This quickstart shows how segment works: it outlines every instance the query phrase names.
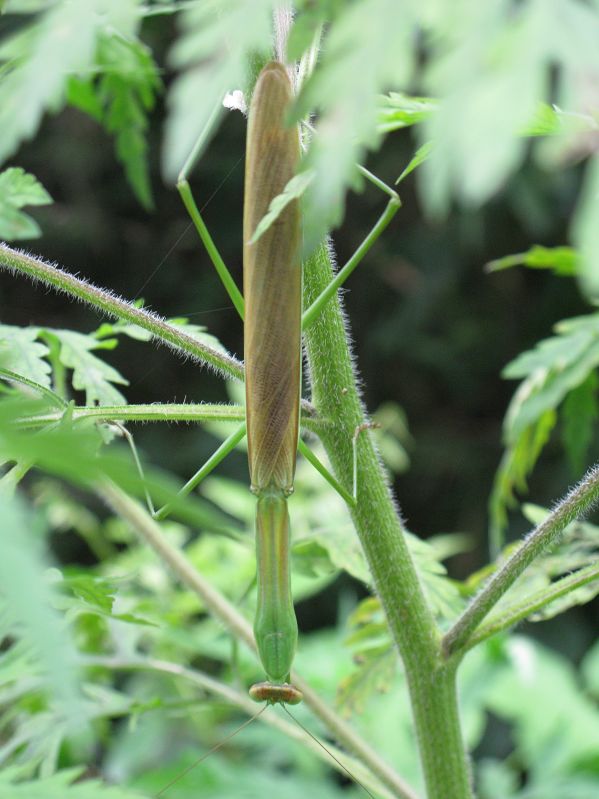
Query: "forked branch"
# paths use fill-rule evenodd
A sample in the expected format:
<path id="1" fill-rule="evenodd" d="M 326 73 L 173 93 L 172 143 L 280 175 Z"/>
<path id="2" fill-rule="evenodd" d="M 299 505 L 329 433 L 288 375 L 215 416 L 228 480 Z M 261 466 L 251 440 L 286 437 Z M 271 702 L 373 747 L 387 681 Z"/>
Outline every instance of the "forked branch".
<path id="1" fill-rule="evenodd" d="M 556 542 L 566 526 L 586 512 L 599 500 L 599 466 L 594 466 L 587 474 L 580 483 L 563 498 L 549 515 L 527 537 L 522 544 L 497 572 L 492 577 L 466 610 L 444 637 L 442 644 L 444 653 L 448 658 L 468 648 L 471 637 L 481 622 L 515 581 L 534 560 Z"/>

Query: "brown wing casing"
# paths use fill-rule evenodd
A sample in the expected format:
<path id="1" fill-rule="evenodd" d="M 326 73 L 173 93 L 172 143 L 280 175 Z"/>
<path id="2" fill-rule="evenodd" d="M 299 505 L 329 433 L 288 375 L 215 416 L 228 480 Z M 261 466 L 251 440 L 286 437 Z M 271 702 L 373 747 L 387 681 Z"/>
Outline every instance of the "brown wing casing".
<path id="1" fill-rule="evenodd" d="M 252 489 L 258 492 L 270 487 L 286 491 L 291 490 L 294 478 L 298 432 L 301 371 L 301 309 L 300 214 L 297 200 L 291 202 L 270 227 L 253 245 L 249 243 L 273 198 L 281 193 L 293 175 L 299 159 L 299 135 L 297 126 L 285 126 L 285 116 L 292 98 L 292 89 L 286 70 L 281 64 L 272 62 L 263 69 L 257 81 L 249 113 L 245 178 L 244 224 L 244 296 L 245 300 L 244 343 L 248 453 Z"/>

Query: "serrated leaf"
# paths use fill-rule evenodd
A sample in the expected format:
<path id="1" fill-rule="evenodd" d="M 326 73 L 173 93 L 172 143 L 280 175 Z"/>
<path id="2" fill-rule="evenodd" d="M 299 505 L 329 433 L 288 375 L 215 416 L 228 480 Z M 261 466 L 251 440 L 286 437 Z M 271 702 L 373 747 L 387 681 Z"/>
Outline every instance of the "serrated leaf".
<path id="1" fill-rule="evenodd" d="M 503 3 L 491 2 L 471 9 L 469 14 L 461 14 L 462 28 L 447 29 L 438 43 L 437 58 L 432 60 L 428 72 L 428 84 L 434 93 L 442 98 L 437 112 L 423 123 L 422 138 L 434 141 L 434 149 L 420 174 L 425 201 L 432 213 L 446 213 L 452 193 L 465 202 L 477 204 L 488 199 L 523 158 L 525 144 L 516 134 L 531 118 L 543 93 L 545 69 L 545 15 L 539 4 L 528 4 L 509 15 Z"/>
<path id="2" fill-rule="evenodd" d="M 73 370 L 72 384 L 74 388 L 85 392 L 87 405 L 97 404 L 104 405 L 125 404 L 126 400 L 123 396 L 112 384 L 128 385 L 128 381 L 114 368 L 92 354 L 92 350 L 105 347 L 107 342 L 102 342 L 92 337 L 68 330 L 59 330 L 53 329 L 47 332 L 58 339 L 60 343 L 60 359 L 64 366 Z"/>
<path id="3" fill-rule="evenodd" d="M 99 68 L 103 73 L 97 87 L 99 102 L 104 110 L 103 120 L 108 132 L 115 135 L 117 156 L 123 165 L 130 184 L 142 205 L 148 209 L 152 207 L 152 200 L 148 169 L 146 136 L 148 124 L 147 115 L 154 105 L 156 93 L 161 86 L 156 67 L 150 52 L 140 41 L 127 40 L 111 35 L 103 35 L 100 39 L 97 58 Z"/>
<path id="4" fill-rule="evenodd" d="M 430 37 L 426 87 L 441 99 L 439 111 L 423 123 L 422 139 L 434 139 L 435 149 L 420 174 L 425 203 L 433 213 L 446 213 L 453 196 L 469 204 L 481 204 L 497 192 L 526 155 L 527 145 L 522 136 L 563 134 L 565 146 L 572 145 L 570 122 L 576 127 L 576 113 L 569 119 L 555 108 L 555 120 L 548 106 L 540 106 L 550 93 L 550 65 L 560 71 L 561 77 L 558 98 L 564 108 L 585 111 L 588 105 L 582 97 L 577 76 L 585 69 L 593 70 L 596 59 L 596 39 L 599 32 L 599 16 L 588 4 L 572 2 L 510 4 L 499 0 L 492 0 L 483 4 L 463 3 L 450 19 L 434 28 Z M 597 123 L 590 119 L 593 129 Z"/>
<path id="5" fill-rule="evenodd" d="M 269 52 L 271 47 L 271 16 L 274 0 L 255 0 L 249 3 L 244 0 L 229 0 L 225 3 L 210 0 L 189 8 L 182 16 L 184 32 L 169 55 L 172 65 L 183 70 L 172 86 L 168 98 L 170 113 L 167 121 L 163 157 L 163 169 L 168 182 L 174 181 L 201 134 L 214 132 L 207 129 L 215 109 L 219 109 L 226 92 L 245 86 L 246 62 L 248 55 L 258 52 Z"/>
<path id="6" fill-rule="evenodd" d="M 0 366 L 24 376 L 47 388 L 50 388 L 50 375 L 51 369 L 46 359 L 49 351 L 45 344 L 37 340 L 39 336 L 39 328 L 23 328 L 14 326 L 0 325 Z"/>
<path id="7" fill-rule="evenodd" d="M 26 205 L 43 205 L 51 203 L 52 199 L 48 193 L 34 175 L 28 173 L 23 169 L 19 167 L 15 167 L 4 170 L 0 175 L 0 192 L 2 200 L 11 202 L 16 207 L 22 207 Z"/>
<path id="8" fill-rule="evenodd" d="M 389 85 L 401 86 L 406 83 L 413 63 L 414 51 L 412 37 L 414 19 L 410 4 L 396 0 L 364 0 L 359 3 L 352 3 L 330 24 L 323 50 L 322 62 L 303 87 L 297 102 L 296 115 L 298 119 L 314 110 L 320 114 L 315 133 L 303 168 L 314 168 L 317 177 L 306 192 L 304 207 L 304 237 L 306 250 L 311 251 L 322 239 L 327 230 L 338 225 L 342 217 L 346 188 L 360 184 L 355 166 L 367 150 L 378 147 L 382 141 L 378 126 L 379 92 Z"/>
<path id="9" fill-rule="evenodd" d="M 50 204 L 53 200 L 36 178 L 22 169 L 17 167 L 8 169 L 0 173 L 0 239 L 14 240 L 38 237 L 41 233 L 39 226 L 34 219 L 20 210 L 23 206 Z"/>
<path id="10" fill-rule="evenodd" d="M 545 247 L 536 245 L 526 252 L 510 255 L 489 262 L 486 266 L 487 271 L 494 272 L 521 265 L 536 269 L 549 269 L 559 276 L 575 276 L 579 270 L 580 259 L 577 251 L 569 247 Z"/>
<path id="11" fill-rule="evenodd" d="M 383 650 L 362 657 L 358 664 L 358 668 L 348 677 L 342 680 L 337 691 L 336 702 L 343 715 L 361 714 L 372 694 L 388 692 L 393 683 L 397 672 L 399 660 L 396 651 L 388 647 Z"/>
<path id="12" fill-rule="evenodd" d="M 66 82 L 70 74 L 75 74 L 88 68 L 92 61 L 95 47 L 96 7 L 100 4 L 91 0 L 83 0 L 75 4 L 60 3 L 53 6 L 27 27 L 20 29 L 0 46 L 0 61 L 13 61 L 0 84 L 0 128 L 2 135 L 0 142 L 0 163 L 13 153 L 21 142 L 31 137 L 35 133 L 46 110 L 57 110 L 63 103 Z"/>
<path id="13" fill-rule="evenodd" d="M 524 378 L 509 406 L 504 423 L 504 434 L 507 442 L 512 443 L 547 410 L 557 408 L 569 392 L 585 381 L 587 377 L 599 364 L 599 313 L 576 319 L 576 325 L 571 326 L 565 321 L 555 326 L 557 336 L 541 341 L 534 349 L 521 354 L 504 369 L 503 376 L 509 379 Z"/>
<path id="14" fill-rule="evenodd" d="M 85 574 L 61 576 L 58 572 L 59 576 L 55 583 L 56 587 L 63 589 L 63 594 L 55 603 L 56 607 L 69 614 L 70 619 L 81 614 L 95 614 L 102 617 L 127 623 L 145 626 L 157 626 L 151 621 L 131 613 L 115 613 L 113 607 L 116 596 L 117 588 L 116 581 Z"/>

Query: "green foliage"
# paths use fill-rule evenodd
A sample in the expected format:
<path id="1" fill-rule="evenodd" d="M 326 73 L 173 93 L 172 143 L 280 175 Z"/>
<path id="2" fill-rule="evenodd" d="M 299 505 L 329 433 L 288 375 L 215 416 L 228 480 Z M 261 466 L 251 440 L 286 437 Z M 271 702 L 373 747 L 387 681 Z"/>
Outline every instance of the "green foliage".
<path id="1" fill-rule="evenodd" d="M 33 673 L 57 704 L 57 714 L 63 718 L 62 724 L 79 725 L 85 718 L 81 698 L 78 692 L 78 679 L 74 647 L 63 627 L 60 617 L 50 608 L 52 591 L 45 574 L 44 556 L 40 546 L 40 522 L 24 509 L 20 503 L 3 489 L 0 493 L 3 523 L 3 554 L 0 560 L 0 583 L 2 587 L 0 598 L 0 637 L 20 641 L 0 657 L 0 672 L 5 674 L 0 684 L 15 683 Z"/>
<path id="2" fill-rule="evenodd" d="M 63 770 L 43 779 L 33 781 L 29 780 L 21 781 L 18 769 L 7 769 L 0 776 L 0 799 L 127 799 L 142 799 L 142 795 L 138 792 L 102 785 L 98 780 L 87 780 L 83 782 L 75 782 L 83 772 L 83 768 Z"/>
<path id="3" fill-rule="evenodd" d="M 145 46 L 134 37 L 139 24 L 139 0 L 84 0 L 79 3 L 10 4 L 5 11 L 17 13 L 45 10 L 0 46 L 0 63 L 4 65 L 0 79 L 0 123 L 3 133 L 0 149 L 0 163 L 14 153 L 21 142 L 30 138 L 36 133 L 44 113 L 57 111 L 68 101 L 103 122 L 108 131 L 115 134 L 117 155 L 138 198 L 147 208 L 152 204 L 147 172 L 146 115 L 153 105 L 155 92 L 160 86 L 153 61 Z M 88 78 L 89 72 L 100 74 L 97 82 Z"/>
<path id="4" fill-rule="evenodd" d="M 200 134 L 206 130 L 210 133 L 209 122 L 214 111 L 222 101 L 227 91 L 244 85 L 247 61 L 250 54 L 270 48 L 270 14 L 274 4 L 272 0 L 257 0 L 251 4 L 238 0 L 222 3 L 212 1 L 193 5 L 182 16 L 183 34 L 172 49 L 170 59 L 173 66 L 183 71 L 174 83 L 169 95 L 171 114 L 167 123 L 163 153 L 164 173 L 173 182 L 192 150 Z M 228 45 L 235 41 L 234 48 Z"/>
<path id="5" fill-rule="evenodd" d="M 587 522 L 576 521 L 567 526 L 558 545 L 534 561 L 503 596 L 484 625 L 492 629 L 505 618 L 513 623 L 526 619 L 530 621 L 543 621 L 564 612 L 575 605 L 590 602 L 599 592 L 599 528 Z M 464 592 L 472 595 L 476 593 L 492 572 L 500 567 L 521 545 L 517 543 L 506 546 L 492 567 L 486 567 L 471 575 L 464 586 Z M 528 521 L 535 527 L 547 518 L 549 511 L 534 505 L 528 504 L 523 506 L 523 511 Z M 589 571 L 589 579 L 579 586 L 575 585 L 576 575 L 585 575 Z"/>
<path id="6" fill-rule="evenodd" d="M 502 797 L 525 799 L 566 796 L 590 798 L 597 789 L 597 759 L 599 751 L 599 717 L 596 706 L 589 702 L 577 680 L 574 669 L 565 659 L 524 638 L 517 637 L 507 642 L 492 674 L 487 674 L 485 705 L 494 713 L 511 724 L 515 755 L 500 770 L 507 775 L 515 772 L 516 778 L 504 777 L 504 783 L 515 788 L 519 782 L 517 768 L 518 761 L 527 763 L 527 788 L 502 795 Z M 492 793 L 483 793 L 483 799 L 494 797 Z"/>
<path id="7" fill-rule="evenodd" d="M 500 546 L 501 534 L 507 522 L 506 509 L 515 505 L 515 491 L 526 491 L 526 479 L 532 470 L 557 421 L 557 411 L 561 410 L 564 440 L 571 463 L 580 470 L 591 441 L 594 422 L 597 415 L 596 369 L 599 364 L 599 315 L 591 314 L 559 322 L 555 326 L 556 335 L 537 344 L 534 349 L 523 353 L 505 367 L 503 374 L 505 378 L 522 380 L 507 410 L 504 422 L 504 440 L 506 451 L 496 475 L 491 501 L 492 525 L 496 543 Z"/>
<path id="8" fill-rule="evenodd" d="M 53 369 L 56 378 L 57 371 L 60 381 L 64 368 L 72 370 L 71 386 L 74 391 L 84 391 L 86 405 L 102 404 L 106 405 L 123 404 L 125 400 L 121 393 L 114 388 L 114 383 L 127 385 L 126 379 L 115 369 L 94 355 L 92 351 L 100 349 L 112 349 L 116 343 L 115 339 L 98 339 L 94 333 L 87 335 L 72 331 L 46 328 L 21 328 L 5 325 L 0 327 L 2 342 L 0 349 L 0 366 L 32 380 L 47 388 L 51 387 Z"/>
<path id="9" fill-rule="evenodd" d="M 579 256 L 575 249 L 568 247 L 557 247 L 549 248 L 536 245 L 524 253 L 504 256 L 487 264 L 487 271 L 492 272 L 499 271 L 516 266 L 522 265 L 535 269 L 549 269 L 559 276 L 569 277 L 577 274 L 579 270 Z"/>
<path id="10" fill-rule="evenodd" d="M 13 167 L 0 172 L 0 238 L 10 241 L 19 239 L 36 238 L 41 235 L 41 231 L 36 221 L 31 217 L 20 210 L 23 206 L 36 205 L 46 205 L 52 203 L 52 198 L 34 176 L 25 172 L 22 168 Z"/>
<path id="11" fill-rule="evenodd" d="M 96 79 L 71 78 L 68 87 L 68 103 L 89 114 L 104 125 L 107 131 L 115 136 L 116 155 L 123 165 L 130 184 L 142 205 L 149 210 L 153 206 L 148 171 L 148 152 L 146 137 L 148 124 L 147 115 L 154 107 L 156 93 L 161 87 L 156 65 L 148 48 L 138 40 L 117 36 L 104 32 L 98 38 L 95 68 L 99 74 Z"/>

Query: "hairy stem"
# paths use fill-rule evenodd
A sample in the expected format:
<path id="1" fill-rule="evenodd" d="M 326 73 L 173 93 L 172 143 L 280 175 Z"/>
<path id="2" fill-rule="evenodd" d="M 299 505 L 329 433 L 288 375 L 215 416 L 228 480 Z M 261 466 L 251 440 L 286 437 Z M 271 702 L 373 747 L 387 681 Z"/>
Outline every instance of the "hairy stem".
<path id="1" fill-rule="evenodd" d="M 580 483 L 563 498 L 554 509 L 525 539 L 522 544 L 498 571 L 494 574 L 445 636 L 442 644 L 444 653 L 448 658 L 466 649 L 470 638 L 480 623 L 514 582 L 535 559 L 555 543 L 567 525 L 589 510 L 599 499 L 599 466 L 595 466 L 587 474 Z"/>
<path id="2" fill-rule="evenodd" d="M 232 604 L 208 583 L 196 570 L 179 550 L 171 545 L 166 539 L 159 524 L 149 515 L 145 509 L 112 483 L 106 481 L 97 490 L 98 494 L 115 513 L 127 521 L 139 536 L 158 554 L 161 559 L 176 575 L 179 580 L 198 595 L 213 614 L 239 639 L 255 652 L 256 646 L 251 625 L 235 608 Z M 319 719 L 324 723 L 340 744 L 360 758 L 379 779 L 402 799 L 417 799 L 417 795 L 344 720 L 339 717 L 300 676 L 292 672 L 293 683 L 303 692 L 305 702 Z"/>
<path id="3" fill-rule="evenodd" d="M 187 358 L 191 357 L 200 363 L 210 366 L 224 377 L 243 380 L 243 364 L 231 356 L 211 348 L 155 314 L 137 307 L 113 294 L 46 262 L 41 259 L 13 249 L 0 242 L 0 266 L 16 273 L 22 274 L 86 303 L 103 313 L 138 326 L 151 333 L 155 339 L 169 346 L 175 351 Z"/>
<path id="4" fill-rule="evenodd" d="M 351 492 L 353 475 L 353 439 L 358 429 L 364 430 L 357 438 L 358 491 L 355 505 L 350 505 L 350 510 L 371 570 L 372 576 L 405 667 L 428 799 L 468 799 L 472 797 L 467 759 L 462 741 L 457 702 L 454 667 L 443 662 L 440 653 L 440 637 L 407 547 L 401 520 L 368 431 L 364 426 L 367 422 L 360 399 L 342 313 L 338 297 L 333 297 L 305 335 L 312 390 L 312 400 L 319 414 L 335 423 L 319 433 L 338 480 Z M 324 245 L 305 264 L 305 307 L 310 307 L 332 279 L 331 257 Z"/>
<path id="5" fill-rule="evenodd" d="M 243 406 L 228 404 L 192 403 L 159 403 L 104 406 L 76 406 L 71 408 L 65 403 L 59 410 L 25 415 L 15 420 L 17 426 L 27 428 L 37 428 L 58 422 L 64 415 L 67 408 L 71 419 L 75 421 L 92 418 L 100 422 L 109 422 L 113 421 L 146 423 L 151 422 L 242 422 L 246 418 Z M 317 434 L 327 423 L 306 411 L 301 418 L 301 429 Z M 44 388 L 16 374 L 11 380 L 30 386 L 36 390 Z M 6 370 L 0 369 L 0 378 Z"/>
<path id="6" fill-rule="evenodd" d="M 573 573 L 530 595 L 516 605 L 507 608 L 501 612 L 493 615 L 482 625 L 478 627 L 476 631 L 468 640 L 466 645 L 468 649 L 523 620 L 552 602 L 587 584 L 599 581 L 599 560 Z"/>

